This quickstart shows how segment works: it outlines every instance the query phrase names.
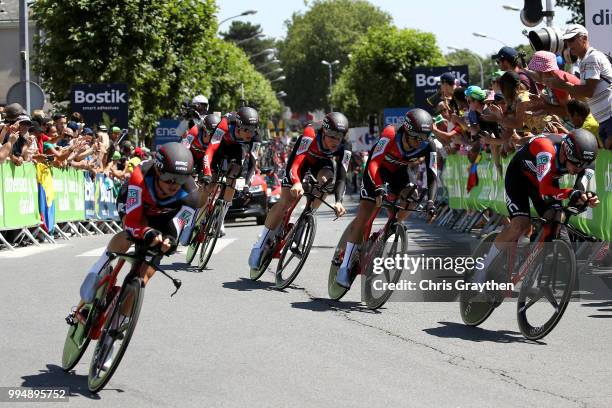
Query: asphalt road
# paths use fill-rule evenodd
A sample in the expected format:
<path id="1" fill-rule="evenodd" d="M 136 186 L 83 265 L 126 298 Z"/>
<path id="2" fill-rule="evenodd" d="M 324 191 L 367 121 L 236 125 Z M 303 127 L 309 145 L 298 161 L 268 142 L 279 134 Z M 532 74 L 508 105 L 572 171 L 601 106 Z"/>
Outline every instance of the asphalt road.
<path id="1" fill-rule="evenodd" d="M 137 328 L 124 359 L 106 389 L 94 396 L 87 391 L 87 374 L 92 345 L 72 374 L 65 374 L 60 367 L 62 348 L 67 328 L 64 318 L 76 301 L 83 276 L 109 239 L 109 235 L 75 239 L 41 247 L 20 249 L 17 253 L 0 252 L 0 297 L 2 304 L 0 311 L 0 387 L 71 387 L 69 406 L 190 407 L 382 407 L 612 407 L 611 369 L 612 365 L 612 310 L 610 301 L 572 302 L 557 328 L 539 343 L 525 340 L 517 329 L 515 302 L 503 303 L 480 328 L 466 328 L 461 322 L 457 302 L 391 302 L 377 312 L 368 311 L 360 301 L 358 286 L 340 302 L 327 301 L 327 274 L 333 248 L 349 219 L 333 221 L 329 211 L 322 210 L 318 216 L 318 229 L 314 249 L 295 285 L 283 292 L 273 289 L 273 274 L 265 274 L 260 283 L 248 280 L 247 256 L 261 228 L 249 220 L 227 225 L 228 235 L 219 241 L 219 252 L 211 259 L 210 269 L 201 272 L 185 266 L 183 252 L 163 261 L 184 284 L 180 292 L 170 299 L 171 283 L 160 274 L 149 283 Z M 410 224 L 410 248 L 418 252 L 434 246 L 443 252 L 474 241 L 413 220 Z"/>

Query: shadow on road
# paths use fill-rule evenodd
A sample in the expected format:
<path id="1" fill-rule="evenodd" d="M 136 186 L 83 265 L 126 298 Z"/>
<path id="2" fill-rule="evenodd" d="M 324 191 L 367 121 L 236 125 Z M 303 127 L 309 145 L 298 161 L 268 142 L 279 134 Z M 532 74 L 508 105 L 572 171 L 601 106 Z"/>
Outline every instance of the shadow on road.
<path id="1" fill-rule="evenodd" d="M 589 307 L 596 308 L 603 307 L 605 308 L 597 309 L 598 312 L 610 313 L 608 314 L 594 314 L 587 316 L 591 318 L 606 319 L 612 319 L 612 309 L 610 308 L 606 309 L 605 307 L 608 307 L 612 306 L 612 301 L 607 301 L 603 302 L 582 303 L 581 307 Z"/>
<path id="2" fill-rule="evenodd" d="M 203 270 L 199 270 L 197 266 L 189 264 L 185 262 L 174 262 L 166 265 L 161 265 L 160 269 L 166 271 L 184 272 L 193 273 L 201 273 L 205 270 L 208 270 L 208 267 Z"/>
<path id="3" fill-rule="evenodd" d="M 354 312 L 358 312 L 374 314 L 378 314 L 381 312 L 377 310 L 370 310 L 360 302 L 353 302 L 349 301 L 345 302 L 337 301 L 325 298 L 312 298 L 308 301 L 302 302 L 292 302 L 291 305 L 293 308 L 313 311 L 316 312 L 337 311 Z"/>
<path id="4" fill-rule="evenodd" d="M 547 345 L 544 342 L 525 339 L 520 332 L 503 330 L 497 331 L 488 330 L 478 327 L 471 327 L 463 324 L 451 322 L 437 322 L 443 326 L 439 327 L 426 329 L 422 330 L 431 335 L 443 338 L 456 338 L 469 341 L 480 342 L 511 343 L 525 343 L 543 345 Z"/>
<path id="5" fill-rule="evenodd" d="M 47 364 L 47 370 L 40 370 L 38 374 L 32 375 L 27 375 L 22 377 L 23 381 L 21 387 L 68 387 L 70 392 L 69 396 L 73 397 L 77 395 L 83 396 L 89 399 L 96 400 L 101 400 L 99 395 L 91 393 L 88 388 L 88 379 L 87 375 L 77 375 L 74 370 L 67 373 L 59 366 L 52 364 Z M 111 390 L 122 393 L 123 389 L 117 389 L 105 388 L 105 390 Z"/>
<path id="6" fill-rule="evenodd" d="M 246 278 L 240 278 L 239 280 L 231 282 L 225 282 L 222 284 L 223 288 L 231 289 L 241 291 L 248 291 L 259 290 L 263 289 L 266 290 L 270 290 L 274 289 L 274 284 L 270 282 L 260 281 L 254 281 L 250 279 Z"/>

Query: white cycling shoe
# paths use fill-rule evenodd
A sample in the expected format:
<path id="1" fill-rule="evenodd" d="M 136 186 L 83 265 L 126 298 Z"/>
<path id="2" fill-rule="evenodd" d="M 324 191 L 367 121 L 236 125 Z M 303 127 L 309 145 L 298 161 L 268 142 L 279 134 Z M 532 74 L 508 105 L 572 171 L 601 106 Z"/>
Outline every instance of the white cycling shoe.
<path id="1" fill-rule="evenodd" d="M 336 283 L 340 286 L 346 289 L 350 289 L 351 286 L 350 271 L 348 264 L 347 266 L 341 266 L 338 270 L 336 276 Z"/>
<path id="2" fill-rule="evenodd" d="M 258 248 L 254 247 L 251 251 L 248 261 L 250 268 L 255 269 L 259 269 L 260 264 L 259 266 L 261 256 L 262 248 Z"/>

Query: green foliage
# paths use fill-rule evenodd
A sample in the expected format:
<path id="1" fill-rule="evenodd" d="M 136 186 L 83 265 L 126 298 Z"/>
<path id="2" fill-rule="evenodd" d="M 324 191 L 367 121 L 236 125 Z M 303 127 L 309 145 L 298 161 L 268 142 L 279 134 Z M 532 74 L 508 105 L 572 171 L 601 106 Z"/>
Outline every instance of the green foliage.
<path id="1" fill-rule="evenodd" d="M 244 87 L 244 97 L 250 105 L 258 109 L 262 121 L 266 120 L 281 109 L 270 83 L 261 73 L 257 72 L 245 53 L 235 45 L 221 40 L 216 40 L 209 51 L 210 56 L 214 62 L 209 68 L 207 76 L 197 83 L 196 88 L 205 90 L 208 95 L 210 104 L 213 109 L 225 112 L 237 109 L 241 98 L 241 83 Z"/>
<path id="2" fill-rule="evenodd" d="M 370 29 L 364 37 L 354 46 L 350 63 L 334 86 L 332 100 L 335 106 L 349 116 L 353 121 L 364 122 L 368 114 L 382 111 L 384 107 L 411 105 L 413 96 L 413 80 L 412 69 L 418 66 L 439 66 L 448 64 L 437 45 L 433 34 L 411 29 L 398 29 L 394 27 L 384 26 Z"/>
<path id="3" fill-rule="evenodd" d="M 446 59 L 449 65 L 468 65 L 469 75 L 469 83 L 479 85 L 481 84 L 480 77 L 480 65 L 478 61 L 483 65 L 483 77 L 486 73 L 490 73 L 494 68 L 495 70 L 494 63 L 490 58 L 482 58 L 477 54 L 467 49 L 459 49 L 451 52 L 446 55 Z"/>
<path id="4" fill-rule="evenodd" d="M 391 20 L 391 16 L 364 0 L 317 0 L 308 4 L 311 8 L 303 14 L 294 13 L 291 19 L 287 21 L 287 38 L 279 44 L 280 59 L 286 75 L 283 88 L 288 94 L 285 101 L 295 111 L 302 112 L 322 108 L 328 105 L 328 67 L 321 64 L 321 60 L 333 61 L 337 59 L 341 62 L 333 68 L 335 77 L 349 64 L 349 54 L 354 43 L 367 32 L 370 27 L 387 26 Z"/>
<path id="5" fill-rule="evenodd" d="M 556 0 L 556 6 L 565 8 L 569 9 L 572 13 L 572 18 L 565 23 L 575 23 L 585 25 L 585 0 Z"/>
<path id="6" fill-rule="evenodd" d="M 237 21 L 233 21 L 230 26 L 228 31 L 224 33 L 220 33 L 221 37 L 226 41 L 235 43 L 240 48 L 248 55 L 255 55 L 266 49 L 274 48 L 276 44 L 275 40 L 271 38 L 252 38 L 263 31 L 259 24 L 253 24 L 249 22 Z M 263 64 L 268 60 L 269 56 L 267 55 L 262 55 L 251 58 L 251 63 L 256 66 Z"/>

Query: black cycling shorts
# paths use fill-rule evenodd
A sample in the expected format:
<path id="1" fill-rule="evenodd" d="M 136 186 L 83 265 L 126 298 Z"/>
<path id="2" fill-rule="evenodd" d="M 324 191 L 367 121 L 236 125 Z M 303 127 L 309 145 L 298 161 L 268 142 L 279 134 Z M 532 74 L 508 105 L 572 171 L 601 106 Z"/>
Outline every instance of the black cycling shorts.
<path id="1" fill-rule="evenodd" d="M 387 169 L 381 166 L 379 170 L 382 181 L 388 183 L 389 187 L 387 193 L 397 195 L 410 183 L 410 177 L 408 173 L 408 169 L 404 167 L 400 170 L 396 172 L 391 172 Z M 376 186 L 373 180 L 372 180 L 366 167 L 363 176 L 360 197 L 361 200 L 375 201 L 377 196 L 376 191 Z"/>
<path id="2" fill-rule="evenodd" d="M 321 170 L 327 169 L 331 171 L 335 178 L 335 167 L 333 159 L 328 158 L 317 160 L 314 164 L 310 165 L 305 159 L 302 165 L 299 172 L 300 181 L 302 181 L 308 171 L 316 178 Z M 291 159 L 287 164 L 286 168 L 285 175 L 282 180 L 282 187 L 292 187 L 293 183 L 290 177 L 290 172 L 293 162 Z M 334 182 L 331 182 L 332 187 Z"/>
<path id="3" fill-rule="evenodd" d="M 242 167 L 243 153 L 243 148 L 241 144 L 222 144 L 217 150 L 214 155 L 211 165 L 211 169 L 222 169 L 224 160 L 227 160 L 228 164 L 231 160 L 235 160 L 238 165 Z"/>
<path id="4" fill-rule="evenodd" d="M 512 160 L 506 170 L 505 181 L 506 205 L 510 218 L 518 216 L 530 216 L 530 207 L 529 200 L 530 198 L 538 215 L 543 216 L 544 212 L 552 205 L 562 203 L 557 200 L 544 200 L 541 196 L 538 189 L 528 177 L 524 173 L 519 162 Z M 556 187 L 559 187 L 558 180 L 553 181 Z"/>

